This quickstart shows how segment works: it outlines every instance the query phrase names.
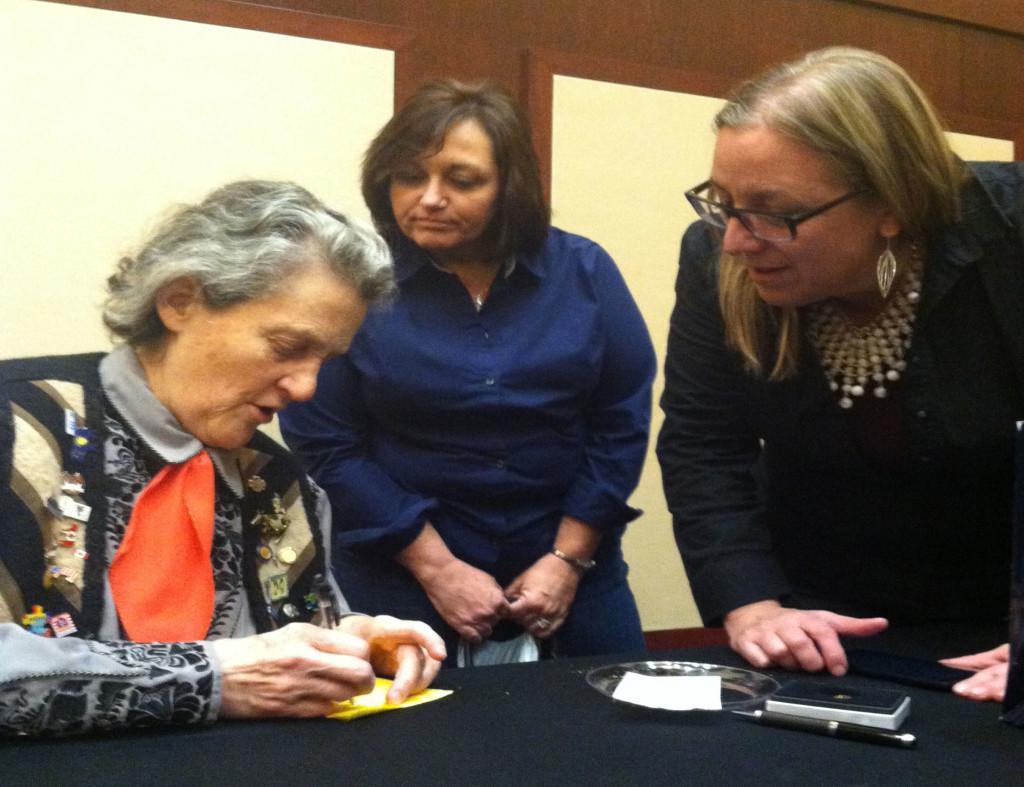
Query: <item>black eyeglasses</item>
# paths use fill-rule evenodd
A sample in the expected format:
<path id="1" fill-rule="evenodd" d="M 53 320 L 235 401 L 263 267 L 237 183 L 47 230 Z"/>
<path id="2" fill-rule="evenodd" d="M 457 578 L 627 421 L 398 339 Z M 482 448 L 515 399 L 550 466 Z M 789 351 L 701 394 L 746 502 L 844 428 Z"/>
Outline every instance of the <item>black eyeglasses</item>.
<path id="1" fill-rule="evenodd" d="M 735 218 L 756 238 L 770 242 L 788 242 L 796 239 L 798 225 L 864 193 L 865 189 L 850 192 L 814 209 L 794 214 L 787 214 L 734 208 L 698 195 L 707 190 L 712 185 L 710 179 L 686 192 L 685 196 L 700 218 L 711 226 L 724 230 L 730 218 Z"/>

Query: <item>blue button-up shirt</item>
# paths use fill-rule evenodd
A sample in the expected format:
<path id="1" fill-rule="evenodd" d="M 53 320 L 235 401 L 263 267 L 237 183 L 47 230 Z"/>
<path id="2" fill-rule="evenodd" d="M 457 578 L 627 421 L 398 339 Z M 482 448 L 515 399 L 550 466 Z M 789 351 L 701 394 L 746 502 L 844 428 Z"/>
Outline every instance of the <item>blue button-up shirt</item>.
<path id="1" fill-rule="evenodd" d="M 548 550 L 564 513 L 603 531 L 615 547 L 623 526 L 638 514 L 626 502 L 638 481 L 647 443 L 655 359 L 646 326 L 614 262 L 602 248 L 586 239 L 552 228 L 540 253 L 520 256 L 498 276 L 483 307 L 478 310 L 457 276 L 436 267 L 419 248 L 406 244 L 395 255 L 400 297 L 389 309 L 370 313 L 346 355 L 323 364 L 314 400 L 290 406 L 280 419 L 284 436 L 328 494 L 334 508 L 336 540 L 339 544 L 391 555 L 408 545 L 430 520 L 456 556 L 486 570 L 501 563 L 508 545 L 530 543 L 537 551 Z"/>

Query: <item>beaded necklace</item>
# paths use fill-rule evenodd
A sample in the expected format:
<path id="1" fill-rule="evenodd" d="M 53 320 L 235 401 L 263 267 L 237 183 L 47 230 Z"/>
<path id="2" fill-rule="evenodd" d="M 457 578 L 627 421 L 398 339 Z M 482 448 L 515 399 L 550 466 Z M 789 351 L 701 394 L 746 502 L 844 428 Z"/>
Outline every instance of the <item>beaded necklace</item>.
<path id="1" fill-rule="evenodd" d="M 809 307 L 809 332 L 822 364 L 831 390 L 839 394 L 839 405 L 843 410 L 853 407 L 855 398 L 864 396 L 869 387 L 876 398 L 885 398 L 888 394 L 885 383 L 898 381 L 906 367 L 904 355 L 910 344 L 921 290 L 922 260 L 919 245 L 915 243 L 911 248 L 909 266 L 896 291 L 879 314 L 867 324 L 860 326 L 852 324 L 831 300 Z"/>

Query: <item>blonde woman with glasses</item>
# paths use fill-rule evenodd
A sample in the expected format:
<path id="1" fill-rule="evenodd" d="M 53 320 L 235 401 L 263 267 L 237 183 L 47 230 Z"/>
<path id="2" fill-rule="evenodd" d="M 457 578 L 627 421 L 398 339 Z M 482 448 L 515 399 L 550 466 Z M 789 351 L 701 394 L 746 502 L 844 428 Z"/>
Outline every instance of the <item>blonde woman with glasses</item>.
<path id="1" fill-rule="evenodd" d="M 707 624 L 725 625 L 732 647 L 754 665 L 843 674 L 849 665 L 840 637 L 874 635 L 890 624 L 948 621 L 999 621 L 1007 615 L 1013 424 L 1024 416 L 1024 167 L 1019 164 L 965 164 L 953 154 L 927 97 L 899 66 L 878 54 L 851 48 L 829 48 L 774 69 L 740 87 L 715 118 L 717 137 L 710 177 L 685 195 L 700 218 L 683 237 L 666 366 L 665 421 L 657 446 L 676 535 L 700 612 Z M 1005 684 L 1005 648 L 956 663 L 981 672 L 955 689 L 976 699 L 998 698 Z"/>

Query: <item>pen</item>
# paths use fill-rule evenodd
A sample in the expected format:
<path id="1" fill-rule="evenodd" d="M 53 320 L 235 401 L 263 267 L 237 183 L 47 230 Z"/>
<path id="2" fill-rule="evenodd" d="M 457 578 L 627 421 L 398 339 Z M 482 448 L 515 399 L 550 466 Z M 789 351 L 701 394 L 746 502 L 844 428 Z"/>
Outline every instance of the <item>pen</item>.
<path id="1" fill-rule="evenodd" d="M 321 616 L 320 626 L 324 628 L 335 628 L 339 622 L 340 618 L 334 603 L 332 590 L 330 584 L 322 574 L 317 574 L 314 580 L 314 585 L 316 589 L 318 605 Z"/>
<path id="2" fill-rule="evenodd" d="M 754 711 L 732 711 L 733 714 L 763 725 L 807 732 L 839 738 L 912 749 L 916 744 L 916 738 L 913 734 L 889 732 L 862 725 L 803 717 L 760 710 Z"/>

